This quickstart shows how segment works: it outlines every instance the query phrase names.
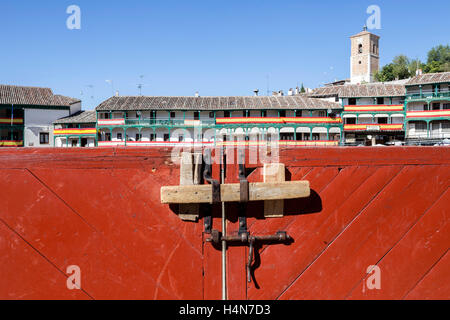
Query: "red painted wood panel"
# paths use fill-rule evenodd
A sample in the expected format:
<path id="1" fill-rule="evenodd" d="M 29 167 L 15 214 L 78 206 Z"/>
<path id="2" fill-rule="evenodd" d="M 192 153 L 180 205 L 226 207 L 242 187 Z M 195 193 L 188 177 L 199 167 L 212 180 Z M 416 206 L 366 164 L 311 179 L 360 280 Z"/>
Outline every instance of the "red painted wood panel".
<path id="1" fill-rule="evenodd" d="M 221 252 L 204 241 L 202 218 L 198 223 L 180 221 L 176 214 L 178 209 L 159 203 L 160 186 L 179 184 L 179 167 L 171 158 L 171 148 L 115 148 L 110 149 L 42 149 L 0 150 L 0 186 L 3 191 L 0 196 L 0 274 L 6 274 L 7 281 L 0 282 L 0 298 L 11 299 L 90 299 L 221 299 Z M 246 264 L 248 251 L 247 247 L 231 247 L 227 253 L 227 281 L 229 299 L 367 299 L 372 298 L 415 299 L 450 299 L 450 268 L 448 228 L 450 165 L 450 148 L 301 148 L 280 150 L 280 162 L 286 163 L 288 179 L 311 181 L 313 196 L 307 199 L 285 201 L 286 217 L 278 219 L 263 219 L 263 203 L 257 202 L 248 206 L 247 214 L 251 231 L 257 234 L 271 234 L 283 228 L 295 238 L 291 245 L 262 246 L 259 250 L 259 261 L 254 272 L 258 287 L 246 282 Z M 362 286 L 367 276 L 366 267 L 373 264 L 379 265 L 382 271 L 382 291 L 362 293 Z M 66 269 L 71 263 L 81 266 L 83 291 L 66 289 Z M 228 204 L 227 209 L 229 232 L 237 232 L 238 204 Z M 246 165 L 256 169 L 249 177 L 250 181 L 262 181 L 262 163 Z M 227 164 L 227 182 L 237 182 L 237 166 Z M 214 207 L 214 228 L 221 230 L 221 205 Z M 218 180 L 220 167 L 215 163 L 212 174 Z"/>
<path id="2" fill-rule="evenodd" d="M 413 300 L 421 300 L 425 299 L 434 300 L 448 300 L 450 296 L 450 281 L 448 281 L 450 278 L 450 252 L 447 250 L 446 254 L 436 263 L 428 273 L 424 275 L 424 276 L 414 289 L 409 292 L 404 299 Z"/>
<path id="3" fill-rule="evenodd" d="M 376 198 L 345 230 L 330 246 L 281 296 L 282 299 L 313 299 L 319 297 L 326 299 L 343 299 L 346 295 L 365 275 L 368 266 L 376 264 L 401 238 L 418 219 L 442 194 L 447 188 L 450 172 L 439 167 L 406 167 Z"/>
<path id="4" fill-rule="evenodd" d="M 380 290 L 368 290 L 366 285 L 367 277 L 362 280 L 361 284 L 354 288 L 347 299 L 401 299 L 406 296 L 408 292 L 412 290 L 420 280 L 445 253 L 448 249 L 450 242 L 450 224 L 449 217 L 450 189 L 447 190 L 407 233 L 382 259 L 377 265 L 380 269 L 380 274 L 382 278 L 380 282 L 381 286 Z"/>

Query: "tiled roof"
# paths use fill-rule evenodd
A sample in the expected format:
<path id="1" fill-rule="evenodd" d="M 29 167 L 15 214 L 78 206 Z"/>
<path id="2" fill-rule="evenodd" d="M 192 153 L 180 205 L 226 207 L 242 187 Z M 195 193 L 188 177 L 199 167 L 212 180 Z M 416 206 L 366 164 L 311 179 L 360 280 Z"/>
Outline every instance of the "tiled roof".
<path id="1" fill-rule="evenodd" d="M 54 124 L 67 124 L 76 123 L 81 124 L 96 123 L 96 112 L 94 111 L 81 111 L 79 112 L 78 112 L 73 115 L 59 119 L 55 121 L 54 120 Z"/>
<path id="2" fill-rule="evenodd" d="M 265 97 L 261 96 L 247 97 L 170 97 L 166 96 L 160 97 L 146 97 L 142 96 L 136 97 L 113 97 L 101 103 L 96 109 L 97 111 L 118 110 L 219 110 L 254 109 L 342 109 L 341 105 L 337 103 L 314 99 L 302 95 L 298 96 L 276 96 Z"/>
<path id="3" fill-rule="evenodd" d="M 441 73 L 436 73 L 424 74 L 416 76 L 410 79 L 411 80 L 406 83 L 407 86 L 413 85 L 426 84 L 441 83 L 450 82 L 450 72 L 445 72 Z"/>
<path id="4" fill-rule="evenodd" d="M 312 97 L 316 97 L 339 96 L 340 98 L 363 97 L 390 97 L 405 96 L 406 93 L 404 85 L 400 84 L 372 83 L 373 84 L 350 85 L 345 85 L 324 87 L 316 89 L 309 95 Z"/>
<path id="5" fill-rule="evenodd" d="M 58 95 L 54 95 L 51 89 L 47 88 L 34 87 L 30 87 L 7 85 L 0 85 L 0 104 L 32 105 L 39 106 L 69 106 L 74 103 L 79 102 L 80 100 L 63 96 Z"/>

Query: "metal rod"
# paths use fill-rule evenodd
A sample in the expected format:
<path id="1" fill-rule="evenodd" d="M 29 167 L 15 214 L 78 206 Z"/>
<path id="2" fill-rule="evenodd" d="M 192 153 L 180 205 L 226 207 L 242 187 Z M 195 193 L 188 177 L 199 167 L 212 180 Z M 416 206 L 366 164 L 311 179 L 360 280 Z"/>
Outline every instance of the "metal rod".
<path id="1" fill-rule="evenodd" d="M 226 272 L 226 255 L 227 245 L 226 240 L 222 240 L 222 300 L 227 300 L 227 293 Z M 226 236 L 226 219 L 225 206 L 225 202 L 222 202 L 222 235 Z M 224 168 L 225 164 L 224 157 L 224 150 L 222 146 L 221 151 L 221 163 L 222 161 L 221 170 L 221 180 L 224 185 L 225 182 L 225 173 Z"/>

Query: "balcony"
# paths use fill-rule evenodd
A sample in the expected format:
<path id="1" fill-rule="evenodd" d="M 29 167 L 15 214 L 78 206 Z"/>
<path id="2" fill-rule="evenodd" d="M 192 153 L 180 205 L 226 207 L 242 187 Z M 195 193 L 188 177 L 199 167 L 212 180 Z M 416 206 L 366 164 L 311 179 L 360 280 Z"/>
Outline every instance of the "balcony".
<path id="1" fill-rule="evenodd" d="M 152 119 L 98 119 L 98 126 L 154 126 L 177 127 L 193 127 L 200 126 L 204 127 L 213 126 L 215 125 L 214 119 L 210 120 L 176 119 Z"/>
<path id="2" fill-rule="evenodd" d="M 347 105 L 345 106 L 344 107 L 344 111 L 347 112 L 359 112 L 357 113 L 364 112 L 401 112 L 405 109 L 403 105 Z"/>
<path id="3" fill-rule="evenodd" d="M 444 92 L 425 92 L 413 94 L 407 94 L 406 97 L 406 101 L 408 102 L 412 101 L 433 100 L 445 99 L 446 100 L 450 99 L 450 91 L 446 91 Z"/>
<path id="4" fill-rule="evenodd" d="M 14 141 L 4 140 L 0 140 L 0 147 L 22 147 L 23 145 L 23 141 Z"/>
<path id="5" fill-rule="evenodd" d="M 407 114 L 407 118 L 408 120 L 415 119 L 420 119 L 441 118 L 449 118 L 450 116 L 450 110 L 432 110 L 430 111 L 408 111 Z"/>
<path id="6" fill-rule="evenodd" d="M 24 123 L 24 119 L 22 118 L 12 118 L 14 119 L 8 118 L 0 118 L 0 125 L 23 125 Z"/>
<path id="7" fill-rule="evenodd" d="M 341 124 L 343 120 L 339 117 L 334 118 L 328 117 L 233 117 L 229 118 L 216 118 L 216 124 L 220 125 L 241 124 L 304 124 Z"/>
<path id="8" fill-rule="evenodd" d="M 365 131 L 370 132 L 389 131 L 402 131 L 404 126 L 402 125 L 404 124 L 345 124 L 344 127 L 344 131 Z"/>
<path id="9" fill-rule="evenodd" d="M 96 128 L 65 128 L 61 129 L 55 129 L 54 131 L 54 135 L 57 136 L 74 136 L 72 135 L 79 136 L 94 136 L 98 133 L 97 132 Z"/>

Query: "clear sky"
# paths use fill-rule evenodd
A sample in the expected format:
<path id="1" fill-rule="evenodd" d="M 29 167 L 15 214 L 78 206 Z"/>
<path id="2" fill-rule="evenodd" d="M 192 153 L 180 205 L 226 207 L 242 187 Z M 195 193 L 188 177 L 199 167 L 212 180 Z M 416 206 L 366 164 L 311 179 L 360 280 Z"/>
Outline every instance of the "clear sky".
<path id="1" fill-rule="evenodd" d="M 122 95 L 139 95 L 137 84 L 142 83 L 142 95 L 194 95 L 197 90 L 202 96 L 217 95 L 251 95 L 254 89 L 259 88 L 262 94 L 266 94 L 268 81 L 270 90 L 288 89 L 302 83 L 307 87 L 316 87 L 326 82 L 349 77 L 350 36 L 359 32 L 369 16 L 366 11 L 370 5 L 378 5 L 381 10 L 381 29 L 371 31 L 381 36 L 380 48 L 381 65 L 389 63 L 395 55 L 402 54 L 426 60 L 426 54 L 432 46 L 450 43 L 450 0 L 421 1 L 413 0 L 321 0 L 225 0 L 192 1 L 170 0 L 159 1 L 147 0 L 107 1 L 99 0 L 38 0 L 0 0 L 0 83 L 49 87 L 56 93 L 81 98 L 85 109 L 91 109 L 112 95 L 112 86 L 104 80 L 113 80 L 114 89 Z M 66 27 L 67 7 L 74 4 L 81 8 L 81 30 L 70 30 Z"/>

